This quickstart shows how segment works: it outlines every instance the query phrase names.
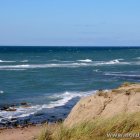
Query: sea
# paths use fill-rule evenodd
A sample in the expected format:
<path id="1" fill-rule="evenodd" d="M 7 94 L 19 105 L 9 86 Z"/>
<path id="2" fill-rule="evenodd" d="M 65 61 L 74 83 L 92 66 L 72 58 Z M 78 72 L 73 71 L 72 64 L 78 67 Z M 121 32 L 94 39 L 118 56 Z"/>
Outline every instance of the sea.
<path id="1" fill-rule="evenodd" d="M 30 47 L 14 46 L 10 47 L 6 46 L 1 46 L 0 49 L 0 126 L 8 126 L 17 123 L 23 124 L 27 123 L 38 124 L 45 122 L 45 121 L 50 122 L 61 121 L 66 118 L 69 113 L 74 105 L 78 102 L 80 98 L 94 94 L 98 90 L 104 89 L 109 90 L 115 88 L 119 86 L 124 82 L 140 82 L 140 47 L 85 47 L 40 47 L 34 46 Z M 3 109 L 4 106 L 13 107 L 13 105 L 15 110 L 9 111 Z"/>

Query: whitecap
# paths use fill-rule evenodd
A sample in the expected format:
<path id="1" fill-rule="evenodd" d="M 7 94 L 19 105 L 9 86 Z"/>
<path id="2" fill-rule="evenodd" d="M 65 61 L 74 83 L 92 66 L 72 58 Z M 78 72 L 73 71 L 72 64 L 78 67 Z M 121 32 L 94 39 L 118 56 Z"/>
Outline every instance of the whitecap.
<path id="1" fill-rule="evenodd" d="M 50 68 L 57 67 L 55 68 L 60 67 L 66 67 L 70 68 L 75 67 L 86 66 L 90 66 L 86 63 L 70 63 L 68 64 L 32 64 L 28 65 L 30 64 L 24 65 L 8 65 L 0 66 L 0 69 L 5 69 L 9 68 L 13 69 L 18 68 L 29 68 L 27 69 L 32 68 Z"/>
<path id="2" fill-rule="evenodd" d="M 71 63 L 59 63 L 43 64 L 31 64 L 15 65 L 4 65 L 0 66 L 0 69 L 28 69 L 43 68 L 73 68 L 84 67 L 95 66 L 110 65 L 129 65 L 127 64 L 131 65 L 129 64 L 134 65 L 139 65 L 140 63 L 138 62 L 133 63 L 131 62 L 132 63 L 128 62 L 120 62 L 120 61 L 116 59 L 117 60 L 105 61 L 96 61 L 92 63 L 83 62 L 79 63 L 81 62 L 77 63 L 79 62 L 75 63 L 77 62 Z"/>
<path id="3" fill-rule="evenodd" d="M 76 60 L 80 62 L 85 62 L 89 63 L 93 61 L 90 59 L 86 59 L 84 60 Z"/>
<path id="4" fill-rule="evenodd" d="M 92 70 L 95 72 L 99 72 L 99 69 L 94 69 L 96 70 Z"/>
<path id="5" fill-rule="evenodd" d="M 108 62 L 105 62 L 105 64 L 117 64 L 121 62 L 117 59 L 114 60 L 112 60 Z"/>
<path id="6" fill-rule="evenodd" d="M 126 77 L 135 77 L 133 78 L 137 77 L 135 78 L 140 78 L 140 75 L 130 74 L 125 74 L 113 73 L 106 73 L 103 75 L 113 76 Z"/>
<path id="7" fill-rule="evenodd" d="M 28 69 L 20 69 L 22 68 L 18 69 L 14 69 L 10 68 L 11 69 L 7 68 L 5 69 L 0 69 L 2 71 L 23 71 Z"/>
<path id="8" fill-rule="evenodd" d="M 41 105 L 36 105 L 26 108 L 22 107 L 22 106 L 14 108 L 17 110 L 12 112 L 4 111 L 0 111 L 0 116 L 5 119 L 9 120 L 13 118 L 22 118 L 27 117 L 34 114 L 43 109 L 55 108 L 56 107 L 63 106 L 69 101 L 74 98 L 78 97 L 82 97 L 90 95 L 96 92 L 94 89 L 94 91 L 84 92 L 67 92 L 55 94 L 47 98 L 58 99 L 55 101 L 51 101 L 50 103 Z"/>
<path id="9" fill-rule="evenodd" d="M 11 111 L 13 112 L 7 111 L 0 111 L 0 116 L 5 119 L 8 119 L 9 120 L 13 118 L 17 118 L 26 117 L 31 115 L 35 113 L 38 109 L 38 107 L 37 106 L 33 106 L 33 107 L 26 108 L 20 107 L 14 108 L 17 110 L 15 111 Z"/>
<path id="10" fill-rule="evenodd" d="M 27 60 L 21 60 L 23 61 L 19 61 L 25 63 L 29 61 Z"/>
<path id="11" fill-rule="evenodd" d="M 5 66 L 0 66 L 1 69 L 5 69 L 10 68 L 8 69 L 12 68 L 10 69 L 15 68 L 29 68 L 31 66 L 29 65 L 3 65 Z"/>
<path id="12" fill-rule="evenodd" d="M 140 59 L 140 57 L 135 57 L 137 58 L 133 58 L 136 59 Z"/>
<path id="13" fill-rule="evenodd" d="M 122 61 L 125 60 L 121 58 L 119 59 L 116 60 Z"/>
<path id="14" fill-rule="evenodd" d="M 121 59 L 116 59 L 114 60 L 106 61 L 102 61 L 98 62 L 97 60 L 96 65 L 96 66 L 105 65 L 129 65 L 133 63 L 127 62 L 122 62 L 118 61 Z"/>
<path id="15" fill-rule="evenodd" d="M 52 59 L 54 60 L 48 60 L 49 62 L 53 62 L 66 63 L 73 63 L 75 61 L 71 61 L 65 60 L 66 61 L 62 60 Z"/>
<path id="16" fill-rule="evenodd" d="M 67 102 L 76 97 L 80 97 L 87 96 L 95 92 L 95 91 L 90 92 L 92 91 L 88 92 L 66 92 L 62 94 L 56 94 L 50 97 L 51 98 L 58 99 L 60 99 L 56 101 L 52 101 L 49 105 L 44 105 L 43 107 L 47 108 L 51 108 L 65 105 Z"/>
<path id="17" fill-rule="evenodd" d="M 4 91 L 0 90 L 0 94 L 4 94 Z"/>
<path id="18" fill-rule="evenodd" d="M 0 60 L 0 63 L 6 63 L 15 62 L 17 61 L 8 61 Z"/>

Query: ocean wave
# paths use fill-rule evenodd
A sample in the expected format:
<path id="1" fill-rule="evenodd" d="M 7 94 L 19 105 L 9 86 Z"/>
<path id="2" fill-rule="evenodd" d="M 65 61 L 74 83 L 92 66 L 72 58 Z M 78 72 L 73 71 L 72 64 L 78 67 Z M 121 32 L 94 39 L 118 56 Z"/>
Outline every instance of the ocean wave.
<path id="1" fill-rule="evenodd" d="M 90 91 L 88 92 L 66 92 L 62 94 L 55 94 L 52 96 L 50 96 L 50 98 L 59 99 L 58 101 L 54 101 L 52 102 L 48 105 L 46 106 L 45 104 L 45 107 L 50 108 L 61 106 L 65 105 L 67 102 L 76 97 L 82 97 L 87 96 L 91 94 L 97 92 L 95 91 Z"/>
<path id="2" fill-rule="evenodd" d="M 122 58 L 118 58 L 120 59 L 116 59 L 122 61 L 125 59 Z"/>
<path id="3" fill-rule="evenodd" d="M 2 65 L 0 66 L 0 70 L 13 69 L 28 69 L 43 68 L 62 68 L 60 67 L 65 68 L 71 68 L 86 67 L 98 66 L 111 65 L 140 65 L 140 62 L 127 62 L 119 61 L 119 59 L 114 59 L 116 60 L 106 61 L 97 61 L 88 63 L 86 62 L 81 62 L 65 63 L 59 63 L 43 64 L 30 64 L 14 65 Z"/>
<path id="4" fill-rule="evenodd" d="M 119 64 L 121 62 L 117 59 L 113 60 L 107 62 L 102 63 L 104 64 Z"/>
<path id="5" fill-rule="evenodd" d="M 69 67 L 69 68 L 73 67 L 88 66 L 90 66 L 86 63 L 70 63 L 68 64 L 33 64 L 19 65 L 10 65 L 0 66 L 0 69 L 3 69 L 12 68 L 10 69 L 15 68 L 28 68 L 26 69 L 33 68 L 51 68 L 55 67 L 53 68 L 57 67 L 55 68 L 60 67 Z"/>
<path id="6" fill-rule="evenodd" d="M 19 118 L 26 117 L 32 115 L 41 109 L 42 108 L 38 105 L 35 106 L 33 106 L 28 108 L 20 107 L 16 107 L 15 109 L 17 110 L 15 111 L 10 112 L 12 111 L 0 111 L 0 115 L 2 119 L 3 118 L 10 121 L 12 118 Z"/>
<path id="7" fill-rule="evenodd" d="M 135 57 L 137 58 L 133 58 L 136 59 L 140 59 L 140 57 Z"/>
<path id="8" fill-rule="evenodd" d="M 4 94 L 4 91 L 0 90 L 0 94 Z"/>
<path id="9" fill-rule="evenodd" d="M 25 63 L 30 62 L 27 60 L 21 60 L 23 61 L 19 61 Z"/>
<path id="10" fill-rule="evenodd" d="M 65 92 L 61 94 L 59 93 L 60 94 L 55 94 L 51 96 L 47 97 L 50 99 L 52 98 L 52 101 L 50 103 L 41 105 L 36 105 L 26 108 L 22 107 L 22 106 L 14 108 L 17 110 L 12 112 L 4 111 L 0 111 L 0 115 L 2 119 L 3 118 L 10 121 L 13 118 L 22 118 L 27 117 L 34 114 L 43 109 L 48 109 L 57 107 L 62 106 L 63 106 L 69 101 L 74 98 L 79 97 L 87 96 L 94 93 L 95 92 L 97 91 L 91 91 L 87 92 Z M 53 99 L 56 99 L 56 101 L 53 101 Z"/>
<path id="11" fill-rule="evenodd" d="M 131 62 L 127 62 L 121 61 L 119 61 L 124 59 L 114 59 L 116 60 L 105 61 L 97 62 L 96 64 L 97 66 L 102 65 L 128 65 L 133 64 Z"/>
<path id="12" fill-rule="evenodd" d="M 87 59 L 83 60 L 78 60 L 76 61 L 83 62 L 88 62 L 86 63 L 94 62 L 90 59 Z"/>
<path id="13" fill-rule="evenodd" d="M 0 63 L 6 63 L 15 62 L 17 61 L 8 61 L 0 60 Z"/>
<path id="14" fill-rule="evenodd" d="M 92 70 L 95 72 L 99 72 L 99 69 L 94 69 L 96 70 Z"/>
<path id="15" fill-rule="evenodd" d="M 6 60 L 0 60 L 0 63 L 9 63 L 18 62 L 18 61 L 14 61 Z M 23 61 L 19 61 L 20 62 L 28 62 L 28 60 L 21 60 Z"/>
<path id="16" fill-rule="evenodd" d="M 7 68 L 5 69 L 0 69 L 0 71 L 4 71 L 2 70 L 7 71 L 24 71 L 28 69 L 17 69 Z"/>
<path id="17" fill-rule="evenodd" d="M 115 64 L 118 62 L 114 62 L 114 61 L 112 62 L 106 62 L 92 63 L 74 63 L 60 64 L 33 64 L 19 65 L 6 65 L 0 66 L 0 69 L 17 69 L 22 68 L 23 70 L 23 68 L 27 69 L 42 68 L 56 68 L 60 67 L 64 68 L 62 67 L 67 68 L 74 68 L 79 67 L 94 66 L 107 65 L 111 64 Z"/>
<path id="18" fill-rule="evenodd" d="M 66 63 L 73 63 L 74 61 L 62 60 L 52 59 L 54 60 L 47 60 L 51 62 L 55 62 Z"/>
<path id="19" fill-rule="evenodd" d="M 113 73 L 106 73 L 103 75 L 113 76 L 126 77 L 135 77 L 133 78 L 137 77 L 135 78 L 140 78 L 140 75 L 130 74 L 125 74 Z"/>
<path id="20" fill-rule="evenodd" d="M 2 65 L 4 66 L 0 66 L 0 69 L 5 69 L 10 68 L 8 69 L 17 68 L 28 68 L 33 65 Z"/>

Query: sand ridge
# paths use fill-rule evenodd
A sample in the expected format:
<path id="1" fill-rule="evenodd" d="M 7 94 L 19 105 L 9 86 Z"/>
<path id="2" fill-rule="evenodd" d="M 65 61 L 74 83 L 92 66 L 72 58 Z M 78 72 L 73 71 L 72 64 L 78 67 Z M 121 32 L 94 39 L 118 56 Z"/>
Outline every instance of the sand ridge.
<path id="1" fill-rule="evenodd" d="M 135 84 L 132 84 L 126 83 L 115 89 L 107 91 L 105 90 L 101 90 L 97 91 L 97 93 L 87 97 L 81 99 L 75 106 L 72 110 L 71 112 L 65 120 L 64 123 L 65 126 L 69 127 L 81 122 L 86 121 L 87 121 L 101 117 L 106 118 L 110 118 L 121 113 L 129 113 L 140 112 L 140 85 L 139 83 Z"/>

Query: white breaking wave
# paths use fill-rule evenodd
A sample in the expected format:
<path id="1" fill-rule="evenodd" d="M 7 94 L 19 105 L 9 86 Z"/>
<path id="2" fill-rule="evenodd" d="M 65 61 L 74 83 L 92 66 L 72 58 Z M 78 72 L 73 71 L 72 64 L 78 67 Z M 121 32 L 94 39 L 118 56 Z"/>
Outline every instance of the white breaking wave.
<path id="1" fill-rule="evenodd" d="M 17 110 L 12 112 L 8 111 L 0 111 L 0 116 L 5 119 L 8 119 L 9 120 L 13 118 L 17 118 L 26 117 L 31 115 L 35 113 L 40 110 L 40 106 L 38 105 L 39 106 L 34 106 L 27 108 L 20 107 L 16 108 L 15 109 Z M 1 118 L 0 122 L 2 120 Z"/>
<path id="2" fill-rule="evenodd" d="M 88 62 L 86 63 L 94 62 L 90 59 L 87 59 L 83 60 L 78 60 L 76 61 L 83 62 Z"/>
<path id="3" fill-rule="evenodd" d="M 137 58 L 133 58 L 136 59 L 140 59 L 140 57 L 135 57 Z"/>
<path id="4" fill-rule="evenodd" d="M 8 69 L 12 68 L 10 69 L 15 68 L 28 68 L 33 65 L 3 65 L 5 66 L 0 66 L 0 69 L 10 68 Z"/>
<path id="5" fill-rule="evenodd" d="M 119 64 L 121 62 L 117 59 L 113 60 L 112 60 L 108 62 L 104 62 L 104 64 Z"/>
<path id="6" fill-rule="evenodd" d="M 119 61 L 124 59 L 116 59 L 114 60 L 108 61 L 104 61 L 98 62 L 96 63 L 97 67 L 99 65 L 129 65 L 133 63 L 129 62 L 121 62 Z"/>
<path id="7" fill-rule="evenodd" d="M 17 61 L 4 60 L 0 60 L 0 63 L 8 63 L 12 62 L 10 63 L 15 62 L 19 62 Z M 21 62 L 28 62 L 28 60 L 21 60 L 23 61 L 18 61 Z"/>
<path id="8" fill-rule="evenodd" d="M 126 77 L 135 77 L 140 78 L 140 75 L 129 74 L 125 74 L 113 73 L 105 73 L 105 75 L 115 76 Z"/>
<path id="9" fill-rule="evenodd" d="M 52 59 L 54 60 L 49 60 L 47 61 L 53 62 L 57 62 L 64 63 L 62 62 L 67 63 L 73 63 L 75 61 L 70 61 L 64 60 L 66 61 L 62 60 Z"/>
<path id="10" fill-rule="evenodd" d="M 96 70 L 92 70 L 95 72 L 99 72 L 99 69 L 94 69 Z"/>
<path id="11" fill-rule="evenodd" d="M 117 60 L 121 61 L 125 59 L 119 58 L 121 59 L 117 59 Z"/>
<path id="12" fill-rule="evenodd" d="M 37 105 L 26 108 L 22 107 L 18 107 L 15 109 L 17 110 L 12 112 L 8 111 L 10 112 L 6 111 L 0 111 L 0 115 L 2 118 L 10 120 L 10 119 L 14 118 L 18 118 L 27 117 L 36 113 L 39 111 L 41 111 L 43 109 L 52 108 L 62 106 L 64 106 L 67 102 L 76 97 L 82 97 L 90 95 L 96 92 L 97 91 L 91 91 L 87 92 L 66 92 L 62 94 L 55 94 L 47 98 L 57 99 L 57 101 L 53 101 L 48 104 L 41 105 Z M 1 118 L 0 121 L 2 120 Z"/>
<path id="13" fill-rule="evenodd" d="M 0 93 L 1 94 L 3 94 L 5 92 L 1 90 Z"/>
<path id="14" fill-rule="evenodd" d="M 28 62 L 28 60 L 23 60 L 19 62 L 24 62 L 22 63 L 27 62 Z"/>
<path id="15" fill-rule="evenodd" d="M 0 60 L 0 63 L 6 63 L 15 62 L 17 61 L 8 61 Z"/>
<path id="16" fill-rule="evenodd" d="M 9 70 L 14 69 L 14 70 L 17 69 L 28 69 L 43 68 L 62 68 L 60 67 L 65 68 L 75 68 L 82 67 L 97 66 L 112 65 L 140 65 L 140 62 L 123 62 L 118 60 L 120 59 L 114 59 L 116 60 L 106 61 L 101 61 L 89 62 L 93 60 L 85 60 L 83 61 L 88 61 L 86 62 L 81 62 L 77 63 L 79 62 L 75 63 L 76 62 L 70 63 L 59 63 L 43 64 L 31 64 L 15 65 L 2 65 L 0 66 L 0 70 L 6 70 L 11 69 Z M 78 61 L 82 61 L 82 60 L 78 60 Z"/>
<path id="17" fill-rule="evenodd" d="M 56 101 L 52 101 L 50 104 L 46 105 L 43 105 L 42 108 L 52 108 L 62 106 L 66 104 L 67 102 L 76 97 L 80 97 L 83 95 L 79 94 L 72 94 L 69 92 L 65 92 L 64 94 L 58 95 L 57 94 L 52 96 L 52 97 L 49 98 L 60 99 Z"/>
<path id="18" fill-rule="evenodd" d="M 23 71 L 28 69 L 15 69 L 9 68 L 11 69 L 8 68 L 6 69 L 0 69 L 0 71 L 4 71 L 2 70 L 7 71 Z"/>
<path id="19" fill-rule="evenodd" d="M 60 100 L 52 102 L 48 105 L 46 107 L 46 105 L 43 107 L 50 108 L 51 108 L 65 105 L 67 102 L 76 97 L 82 97 L 87 96 L 96 92 L 97 91 L 90 91 L 88 92 L 66 92 L 63 94 L 56 94 L 50 97 L 50 98 L 54 98 L 54 99 L 56 98 L 60 98 Z"/>
<path id="20" fill-rule="evenodd" d="M 32 64 L 28 65 L 30 64 L 22 65 L 10 65 L 0 66 L 0 69 L 15 68 L 29 68 L 27 69 L 32 68 L 50 68 L 57 67 L 55 68 L 60 67 L 76 67 L 85 66 L 89 66 L 89 64 L 85 63 L 70 63 L 68 64 Z"/>
<path id="21" fill-rule="evenodd" d="M 24 65 L 8 65 L 0 66 L 0 69 L 13 69 L 18 68 L 16 69 L 21 68 L 29 69 L 32 68 L 53 68 L 64 67 L 73 68 L 78 67 L 93 66 L 101 65 L 112 64 L 116 64 L 116 62 L 101 62 L 97 63 L 76 63 L 62 64 L 37 64 L 33 65 L 35 64 L 32 64 L 28 65 L 30 64 Z"/>

